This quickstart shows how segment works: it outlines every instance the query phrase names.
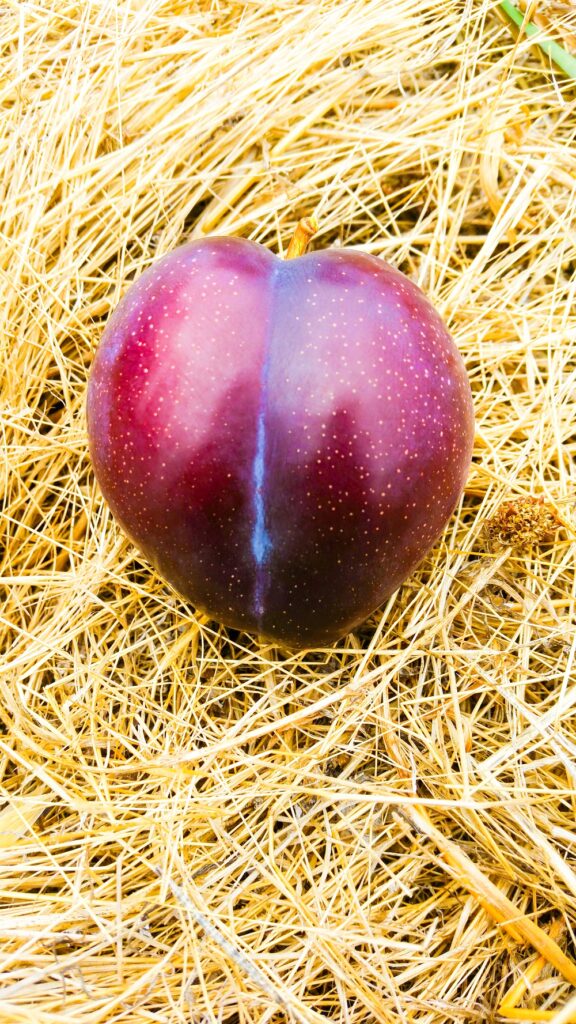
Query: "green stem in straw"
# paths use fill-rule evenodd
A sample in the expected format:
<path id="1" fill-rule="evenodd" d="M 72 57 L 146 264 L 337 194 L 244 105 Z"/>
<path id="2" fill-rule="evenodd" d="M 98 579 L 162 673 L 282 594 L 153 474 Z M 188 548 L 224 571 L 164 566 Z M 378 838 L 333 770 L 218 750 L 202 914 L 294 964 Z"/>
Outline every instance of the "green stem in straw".
<path id="1" fill-rule="evenodd" d="M 568 76 L 576 81 L 576 57 L 569 53 L 559 44 L 545 36 L 540 28 L 532 22 L 526 21 L 522 12 L 508 0 L 501 0 L 500 7 L 510 20 L 525 33 L 528 38 L 538 35 L 538 38 L 534 40 L 543 52 Z"/>

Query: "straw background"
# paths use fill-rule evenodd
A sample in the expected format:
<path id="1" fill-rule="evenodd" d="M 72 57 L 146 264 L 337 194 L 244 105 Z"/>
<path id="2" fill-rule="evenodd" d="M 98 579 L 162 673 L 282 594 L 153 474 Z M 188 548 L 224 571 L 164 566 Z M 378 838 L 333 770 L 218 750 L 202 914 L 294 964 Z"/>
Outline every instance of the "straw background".
<path id="1" fill-rule="evenodd" d="M 1 531 L 0 535 L 0 1022 L 39 1024 L 329 1022 L 342 1024 L 524 1021 L 576 1022 L 576 661 L 574 548 L 576 349 L 576 84 L 502 17 L 495 3 L 481 0 L 117 0 L 0 2 Z M 103 325 L 131 280 L 177 243 L 209 233 L 244 235 L 283 252 L 298 218 L 316 212 L 322 226 L 312 246 L 353 245 L 389 259 L 423 287 L 447 321 L 469 369 L 478 420 L 474 463 L 460 509 L 418 572 L 359 630 L 333 649 L 290 655 L 196 615 L 141 559 L 113 521 L 95 485 L 88 458 L 84 405 L 87 376 Z M 533 16 L 566 51 L 576 53 L 576 12 L 572 3 L 541 0 Z"/>

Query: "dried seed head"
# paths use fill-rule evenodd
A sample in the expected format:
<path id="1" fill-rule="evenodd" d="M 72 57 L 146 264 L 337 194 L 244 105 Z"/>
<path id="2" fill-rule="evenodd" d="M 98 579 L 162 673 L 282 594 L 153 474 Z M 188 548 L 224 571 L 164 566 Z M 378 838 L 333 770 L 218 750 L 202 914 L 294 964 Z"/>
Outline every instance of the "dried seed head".
<path id="1" fill-rule="evenodd" d="M 562 523 L 553 505 L 545 502 L 543 498 L 530 496 L 517 498 L 503 503 L 492 518 L 486 521 L 486 529 L 490 539 L 506 546 L 510 545 L 516 548 L 522 548 L 551 542 Z"/>

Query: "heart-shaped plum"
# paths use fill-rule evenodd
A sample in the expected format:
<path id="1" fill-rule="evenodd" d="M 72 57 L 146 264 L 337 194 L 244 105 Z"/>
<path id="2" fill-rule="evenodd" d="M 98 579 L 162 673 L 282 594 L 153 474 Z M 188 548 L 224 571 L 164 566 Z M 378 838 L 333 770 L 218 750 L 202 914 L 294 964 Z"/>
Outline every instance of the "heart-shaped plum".
<path id="1" fill-rule="evenodd" d="M 233 237 L 211 237 L 175 248 L 132 284 L 108 322 L 90 374 L 87 409 L 91 456 L 99 485 L 118 521 L 148 559 L 183 596 L 221 622 L 299 648 L 330 644 L 359 624 L 403 582 L 435 542 L 459 500 L 470 465 L 473 431 L 471 390 L 460 355 L 440 317 L 416 285 L 381 259 L 352 249 L 329 249 L 283 261 L 258 244 Z"/>

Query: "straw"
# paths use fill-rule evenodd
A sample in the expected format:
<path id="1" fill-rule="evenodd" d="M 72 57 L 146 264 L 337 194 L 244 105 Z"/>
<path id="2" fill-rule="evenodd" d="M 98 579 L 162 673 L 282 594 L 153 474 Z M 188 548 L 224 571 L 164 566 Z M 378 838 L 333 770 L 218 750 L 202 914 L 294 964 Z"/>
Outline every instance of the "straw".
<path id="1" fill-rule="evenodd" d="M 575 89 L 569 72 L 576 55 L 570 6 L 553 0 L 522 8 L 516 40 L 501 4 L 490 0 L 338 0 L 247 2 L 156 0 L 9 2 L 0 17 L 1 188 L 0 225 L 0 1024 L 278 1024 L 289 1021 L 371 1024 L 447 1024 L 513 1020 L 572 1022 L 576 981 L 576 588 L 575 584 L 576 208 Z M 104 324 L 130 283 L 173 246 L 206 233 L 240 235 L 285 254 L 298 221 L 315 216 L 319 227 L 308 248 L 353 246 L 391 261 L 424 289 L 448 324 L 468 368 L 476 410 L 474 461 L 464 495 L 445 532 L 413 576 L 365 624 L 332 648 L 291 654 L 211 620 L 178 597 L 128 541 L 97 490 L 88 455 L 85 416 L 86 382 Z"/>

